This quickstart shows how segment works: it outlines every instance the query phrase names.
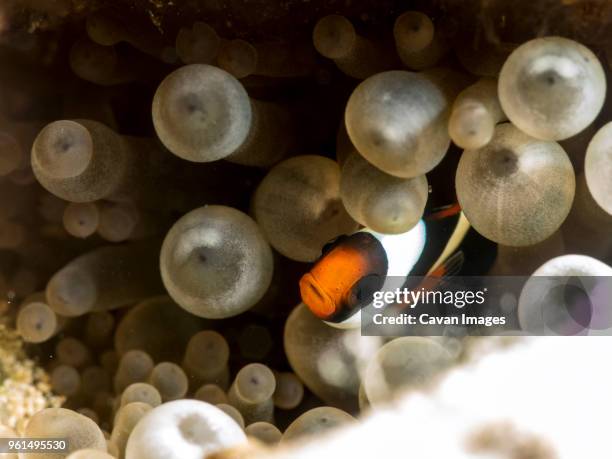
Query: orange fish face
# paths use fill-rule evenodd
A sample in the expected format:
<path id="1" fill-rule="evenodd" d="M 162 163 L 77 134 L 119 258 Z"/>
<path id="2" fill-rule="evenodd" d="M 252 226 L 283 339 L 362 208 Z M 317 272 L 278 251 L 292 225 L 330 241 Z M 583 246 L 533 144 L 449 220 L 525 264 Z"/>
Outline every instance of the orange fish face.
<path id="1" fill-rule="evenodd" d="M 355 313 L 362 307 L 371 302 L 373 293 L 382 287 L 387 272 L 388 262 L 384 247 L 372 234 L 365 232 L 359 232 L 349 236 L 341 237 L 324 247 L 322 256 L 316 261 L 311 270 L 302 277 L 299 283 L 302 300 L 316 316 L 326 321 L 341 322 Z"/>

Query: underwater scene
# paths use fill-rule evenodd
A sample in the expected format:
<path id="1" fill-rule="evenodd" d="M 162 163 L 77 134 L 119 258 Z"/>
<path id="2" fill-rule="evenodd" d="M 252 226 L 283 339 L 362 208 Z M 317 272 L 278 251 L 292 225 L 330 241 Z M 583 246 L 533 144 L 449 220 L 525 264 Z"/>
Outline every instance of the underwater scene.
<path id="1" fill-rule="evenodd" d="M 612 3 L 608 0 L 281 0 L 0 0 L 0 459 L 351 459 L 604 459 L 611 455 L 607 418 L 612 408 L 612 171 Z"/>

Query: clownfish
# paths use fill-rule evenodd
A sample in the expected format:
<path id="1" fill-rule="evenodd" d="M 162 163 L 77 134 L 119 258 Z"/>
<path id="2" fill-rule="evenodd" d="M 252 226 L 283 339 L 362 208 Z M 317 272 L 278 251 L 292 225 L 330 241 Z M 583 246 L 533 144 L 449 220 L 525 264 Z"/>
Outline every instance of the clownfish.
<path id="1" fill-rule="evenodd" d="M 316 260 L 310 270 L 300 278 L 299 285 L 302 301 L 315 315 L 332 326 L 340 328 L 359 327 L 362 308 L 371 303 L 375 292 L 402 286 L 409 276 L 427 276 L 432 278 L 440 278 L 457 273 L 464 258 L 462 252 L 457 250 L 470 229 L 470 225 L 457 203 L 420 220 L 411 230 L 401 234 L 383 234 L 364 228 L 350 235 L 342 235 L 323 246 L 321 257 Z"/>

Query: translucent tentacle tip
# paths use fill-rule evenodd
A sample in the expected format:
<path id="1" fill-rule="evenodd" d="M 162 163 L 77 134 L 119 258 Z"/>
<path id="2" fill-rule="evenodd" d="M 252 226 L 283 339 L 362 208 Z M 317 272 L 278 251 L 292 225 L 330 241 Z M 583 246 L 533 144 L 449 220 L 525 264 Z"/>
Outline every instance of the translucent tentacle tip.
<path id="1" fill-rule="evenodd" d="M 313 33 L 313 43 L 318 52 L 329 59 L 337 59 L 345 57 L 351 52 L 355 45 L 357 36 L 354 28 L 350 21 L 343 16 L 337 15 L 329 15 L 319 20 L 315 26 Z"/>
<path id="2" fill-rule="evenodd" d="M 433 23 L 429 17 L 423 13 L 416 11 L 407 11 L 398 17 L 394 25 L 393 31 L 397 46 L 401 48 L 402 51 L 410 53 L 421 51 L 426 47 L 431 44 L 434 38 L 434 27 Z"/>
<path id="3" fill-rule="evenodd" d="M 54 178 L 61 179 L 67 179 L 81 175 L 88 167 L 92 159 L 94 146 L 92 137 L 86 127 L 74 121 L 66 120 L 49 123 L 38 135 L 33 145 L 32 154 L 32 163 L 33 167 Z"/>
<path id="4" fill-rule="evenodd" d="M 195 400 L 180 400 L 162 404 L 150 411 L 138 423 L 130 435 L 126 450 L 125 459 L 201 459 L 221 450 L 238 446 L 246 443 L 246 436 L 238 424 L 229 416 L 221 410 L 207 403 Z"/>
<path id="5" fill-rule="evenodd" d="M 50 280 L 47 286 L 46 293 L 49 306 L 58 314 L 64 316 L 78 316 L 86 313 L 93 308 L 97 299 L 97 288 L 95 283 L 91 276 L 80 268 L 66 267 L 54 275 Z"/>
<path id="6" fill-rule="evenodd" d="M 272 251 L 256 223 L 250 217 L 234 208 L 210 205 L 191 211 L 176 222 L 164 240 L 160 257 L 160 265 L 163 282 L 172 298 L 182 307 L 193 314 L 207 318 L 225 318 L 244 312 L 261 299 L 271 282 L 273 269 Z"/>
<path id="7" fill-rule="evenodd" d="M 256 364 L 250 364 L 242 368 L 237 374 L 235 382 L 235 388 L 239 398 L 248 403 L 254 404 L 261 403 L 269 399 L 273 396 L 276 386 L 276 381 L 273 373 L 266 365 Z"/>
<path id="8" fill-rule="evenodd" d="M 169 150 L 181 158 L 196 162 L 207 162 L 222 159 L 235 152 L 244 142 L 250 131 L 252 119 L 251 103 L 246 91 L 239 81 L 227 72 L 216 67 L 203 64 L 193 64 L 182 67 L 173 72 L 162 81 L 154 96 L 152 114 L 155 129 L 160 139 Z"/>
<path id="9" fill-rule="evenodd" d="M 572 40 L 559 37 L 544 37 L 528 41 L 513 51 L 502 67 L 499 78 L 499 96 L 502 107 L 509 119 L 521 130 L 534 137 L 545 140 L 561 140 L 579 133 L 593 121 L 603 106 L 606 92 L 606 79 L 604 71 L 597 57 L 586 47 Z"/>
<path id="10" fill-rule="evenodd" d="M 586 182 L 591 195 L 601 208 L 605 210 L 608 214 L 612 215 L 612 122 L 605 125 L 598 131 L 589 144 L 587 150 L 585 158 L 585 168 Z"/>

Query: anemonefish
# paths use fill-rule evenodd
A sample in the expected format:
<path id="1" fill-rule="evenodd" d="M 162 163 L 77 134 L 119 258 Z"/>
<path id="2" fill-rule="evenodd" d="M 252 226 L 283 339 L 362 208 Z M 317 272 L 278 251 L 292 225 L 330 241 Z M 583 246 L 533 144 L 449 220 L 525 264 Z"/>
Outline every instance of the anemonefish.
<path id="1" fill-rule="evenodd" d="M 381 234 L 365 228 L 350 235 L 340 236 L 323 247 L 321 258 L 315 261 L 310 271 L 303 275 L 299 283 L 302 300 L 312 313 L 332 326 L 340 328 L 352 328 L 360 326 L 360 310 L 370 303 L 375 292 L 401 287 L 408 276 L 423 276 L 442 277 L 448 273 L 450 260 L 457 260 L 458 248 L 468 232 L 470 225 L 457 204 L 439 211 L 420 221 L 410 231 L 400 234 Z"/>

